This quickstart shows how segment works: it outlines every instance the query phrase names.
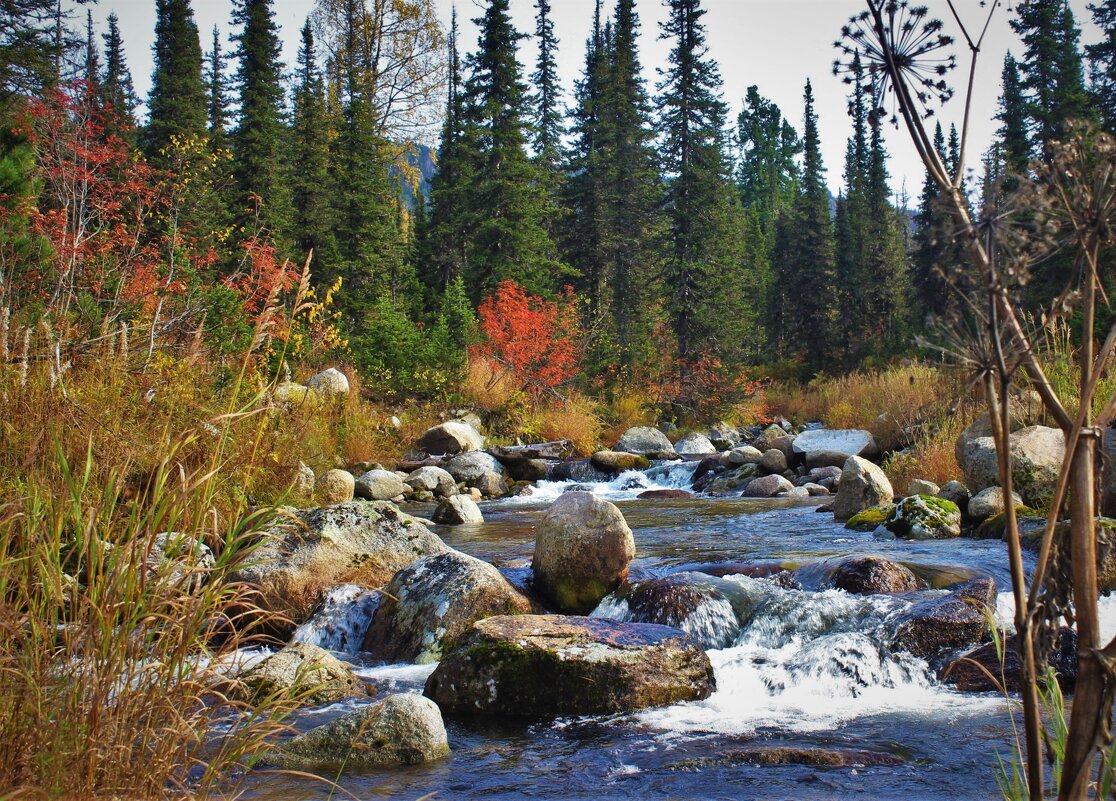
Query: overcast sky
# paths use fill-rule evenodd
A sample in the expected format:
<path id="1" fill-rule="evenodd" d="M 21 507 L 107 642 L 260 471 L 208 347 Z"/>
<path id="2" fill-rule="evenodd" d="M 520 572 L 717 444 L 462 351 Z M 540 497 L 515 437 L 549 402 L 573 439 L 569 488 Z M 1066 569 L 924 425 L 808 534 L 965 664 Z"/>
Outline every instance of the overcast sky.
<path id="1" fill-rule="evenodd" d="M 844 85 L 831 74 L 835 39 L 849 16 L 864 8 L 860 0 L 706 0 L 709 53 L 720 64 L 725 96 L 734 120 L 749 85 L 757 85 L 761 94 L 774 100 L 801 131 L 803 85 L 808 77 L 814 84 L 823 150 L 830 186 L 836 192 L 840 187 L 845 145 L 849 132 Z M 1010 12 L 1005 7 L 998 10 L 980 59 L 968 165 L 976 169 L 997 125 L 994 119 L 1003 56 L 1009 46 L 1018 57 L 1020 48 L 1007 22 Z M 155 0 L 101 0 L 93 9 L 95 22 L 101 25 L 110 10 L 118 13 L 130 65 L 140 97 L 145 97 L 150 86 Z M 580 72 L 595 0 L 552 0 L 555 29 L 560 41 L 559 66 L 567 94 Z M 657 37 L 666 6 L 659 0 L 636 0 L 642 24 L 641 58 L 652 89 L 671 45 Z M 904 131 L 888 129 L 887 141 L 891 154 L 892 187 L 897 193 L 905 189 L 916 203 L 924 172 Z M 287 67 L 294 66 L 299 31 L 315 0 L 275 0 L 276 17 L 282 29 Z M 206 51 L 214 24 L 220 26 L 227 44 L 231 6 L 230 0 L 194 0 L 193 6 Z M 476 43 L 476 29 L 471 20 L 483 12 L 481 0 L 456 0 L 462 25 L 461 44 L 470 51 Z M 534 0 L 510 0 L 514 19 L 521 32 L 534 31 Z M 1087 0 L 1069 0 L 1087 43 L 1101 38 L 1087 9 Z M 529 75 L 536 53 L 531 39 L 522 42 L 519 57 Z M 942 113 L 943 124 L 956 121 L 960 127 L 960 95 Z M 448 26 L 454 0 L 436 0 L 443 22 Z M 925 0 L 932 13 L 948 18 L 944 0 Z M 976 0 L 960 4 L 978 16 L 983 13 Z M 953 76 L 958 84 L 963 79 L 960 68 Z"/>

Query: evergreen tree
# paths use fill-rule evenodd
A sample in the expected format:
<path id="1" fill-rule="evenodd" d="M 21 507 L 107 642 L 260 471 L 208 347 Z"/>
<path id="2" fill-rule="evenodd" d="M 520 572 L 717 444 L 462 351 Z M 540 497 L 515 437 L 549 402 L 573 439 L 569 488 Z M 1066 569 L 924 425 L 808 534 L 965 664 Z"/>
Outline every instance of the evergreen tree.
<path id="1" fill-rule="evenodd" d="M 425 222 L 418 226 L 420 241 L 418 245 L 420 277 L 434 298 L 447 291 L 454 281 L 464 278 L 472 230 L 470 198 L 476 155 L 475 127 L 472 123 L 462 80 L 456 9 L 454 9 L 448 41 L 448 74 L 447 102 L 438 154 L 438 170 L 432 179 L 430 189 L 430 213 L 427 219 L 423 203 L 418 204 Z"/>
<path id="2" fill-rule="evenodd" d="M 298 254 L 314 252 L 313 269 L 316 275 L 329 276 L 337 260 L 337 245 L 333 230 L 332 193 L 329 169 L 329 146 L 330 134 L 323 78 L 318 66 L 312 29 L 308 20 L 302 29 L 295 89 L 293 99 L 291 187 L 295 209 L 293 239 Z"/>
<path id="3" fill-rule="evenodd" d="M 272 8 L 272 0 L 238 0 L 233 12 L 233 24 L 241 26 L 241 31 L 233 38 L 238 44 L 236 56 L 239 62 L 236 81 L 239 94 L 239 119 L 232 135 L 233 173 L 238 191 L 239 221 L 248 231 L 257 224 L 277 238 L 286 235 L 291 219 L 291 201 L 284 168 L 285 136 L 282 77 L 281 46 Z"/>
<path id="4" fill-rule="evenodd" d="M 534 133 L 532 142 L 537 162 L 544 176 L 550 178 L 557 175 L 561 167 L 563 130 L 561 100 L 561 88 L 557 68 L 556 56 L 558 44 L 550 16 L 551 6 L 550 0 L 536 0 L 537 17 L 535 35 L 539 47 L 536 68 L 531 77 L 534 90 Z"/>
<path id="5" fill-rule="evenodd" d="M 1095 24 L 1103 33 L 1102 41 L 1085 46 L 1090 64 L 1091 90 L 1097 110 L 1106 129 L 1111 132 L 1116 130 L 1116 0 L 1101 0 L 1088 6 Z"/>
<path id="6" fill-rule="evenodd" d="M 466 280 L 475 301 L 489 294 L 504 280 L 513 280 L 532 293 L 547 293 L 556 289 L 556 278 L 561 271 L 553 241 L 544 224 L 549 201 L 539 178 L 539 171 L 527 155 L 528 126 L 528 96 L 516 55 L 517 43 L 521 36 L 510 21 L 509 0 L 491 0 L 484 15 L 476 21 L 480 29 L 477 52 L 469 58 L 470 75 L 467 88 L 479 149 L 471 203 L 476 210 Z"/>
<path id="7" fill-rule="evenodd" d="M 0 112 L 6 112 L 9 105 L 18 98 L 41 94 L 42 89 L 58 81 L 62 59 L 75 45 L 80 46 L 80 41 L 75 42 L 68 34 L 67 24 L 69 13 L 58 0 L 4 0 L 0 5 Z"/>
<path id="8" fill-rule="evenodd" d="M 1025 175 L 1028 167 L 1031 149 L 1027 128 L 1027 107 L 1019 74 L 1018 64 L 1009 51 L 1005 56 L 1001 80 L 1002 84 L 1001 94 L 996 118 L 1000 123 L 997 136 L 1002 148 L 1006 169 L 1013 175 Z"/>
<path id="9" fill-rule="evenodd" d="M 109 13 L 107 20 L 107 32 L 102 35 L 105 65 L 101 83 L 102 95 L 106 104 L 110 106 L 117 117 L 124 120 L 130 127 L 135 125 L 135 110 L 139 102 L 134 89 L 133 80 L 126 61 L 123 42 L 119 27 L 119 19 L 115 13 Z"/>
<path id="10" fill-rule="evenodd" d="M 803 149 L 796 130 L 783 117 L 777 105 L 760 95 L 757 86 L 750 86 L 747 91 L 744 106 L 737 119 L 737 145 L 739 149 L 737 183 L 744 208 L 755 210 L 757 219 L 770 245 L 774 238 L 774 223 L 779 214 L 791 205 L 798 191 L 798 167 L 796 159 Z"/>
<path id="11" fill-rule="evenodd" d="M 226 60 L 223 54 L 219 29 L 215 25 L 212 32 L 212 48 L 206 55 L 206 69 L 205 80 L 208 90 L 207 112 L 209 141 L 212 150 L 228 149 L 229 145 L 228 139 L 230 116 L 229 112 L 230 104 L 225 76 Z"/>
<path id="12" fill-rule="evenodd" d="M 95 37 L 91 10 L 87 10 L 86 37 L 84 59 L 84 72 L 83 77 L 90 91 L 94 96 L 101 98 L 101 71 L 99 53 Z"/>
<path id="13" fill-rule="evenodd" d="M 141 143 L 149 161 L 157 165 L 167 165 L 165 153 L 173 137 L 205 139 L 207 124 L 207 108 L 205 88 L 202 81 L 202 52 L 197 28 L 189 0 L 156 0 L 156 19 L 154 53 L 155 63 L 151 91 L 148 99 L 149 121 L 141 136 Z"/>
<path id="14" fill-rule="evenodd" d="M 949 247 L 948 229 L 949 220 L 944 218 L 939 206 L 941 191 L 935 179 L 927 171 L 920 199 L 920 204 L 915 220 L 916 228 L 914 249 L 912 256 L 911 281 L 914 295 L 916 323 L 923 324 L 928 316 L 942 315 L 948 304 L 948 286 L 940 269 L 941 256 Z M 946 154 L 944 133 L 939 122 L 935 129 L 933 144 L 936 151 L 945 159 Z"/>
<path id="15" fill-rule="evenodd" d="M 662 162 L 668 175 L 666 206 L 669 225 L 664 280 L 668 293 L 666 304 L 676 339 L 679 357 L 685 361 L 704 353 L 725 354 L 735 352 L 743 314 L 748 312 L 748 302 L 738 287 L 744 252 L 741 207 L 732 183 L 725 131 L 727 107 L 720 97 L 721 79 L 715 63 L 708 57 L 700 0 L 669 0 L 669 18 L 662 24 L 662 37 L 674 41 L 668 69 L 664 71 L 657 105 L 662 142 Z"/>
<path id="16" fill-rule="evenodd" d="M 775 246 L 772 259 L 774 276 L 770 312 L 771 340 L 777 356 L 784 357 L 802 354 L 808 367 L 816 371 L 825 364 L 827 343 L 834 315 L 833 287 L 834 267 L 833 229 L 816 117 L 811 83 L 807 81 L 804 96 L 804 154 L 801 187 L 792 207 L 777 221 Z"/>
<path id="17" fill-rule="evenodd" d="M 835 248 L 835 285 L 839 305 L 843 312 L 838 318 L 834 337 L 847 367 L 857 358 L 862 338 L 863 314 L 867 311 L 863 305 L 863 294 L 867 289 L 863 283 L 869 240 L 869 211 L 868 207 L 869 177 L 868 111 L 864 100 L 861 62 L 857 53 L 854 57 L 851 77 L 852 87 L 849 104 L 849 113 L 853 120 L 853 133 L 847 143 L 844 176 L 844 191 L 837 199 L 834 226 Z"/>
<path id="18" fill-rule="evenodd" d="M 1066 122 L 1093 117 L 1085 87 L 1082 58 L 1079 48 L 1079 32 L 1072 12 L 1066 0 L 1024 0 L 1017 5 L 1016 15 L 1011 21 L 1012 28 L 1020 36 L 1024 46 L 1024 55 L 1021 65 L 1023 90 L 1026 96 L 1031 138 L 1031 153 L 1048 158 L 1050 145 L 1062 134 Z"/>

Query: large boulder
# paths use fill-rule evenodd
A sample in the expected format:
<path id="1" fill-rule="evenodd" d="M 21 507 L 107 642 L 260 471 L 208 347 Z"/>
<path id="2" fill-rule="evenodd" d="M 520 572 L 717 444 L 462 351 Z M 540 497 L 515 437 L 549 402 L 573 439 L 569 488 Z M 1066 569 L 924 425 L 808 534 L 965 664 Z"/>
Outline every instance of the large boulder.
<path id="1" fill-rule="evenodd" d="M 492 565 L 457 551 L 450 551 L 421 559 L 399 571 L 385 589 L 384 598 L 374 614 L 363 648 L 377 658 L 390 662 L 432 663 L 440 660 L 472 623 L 480 619 L 496 615 L 528 614 L 534 611 L 531 601 L 521 593 Z"/>
<path id="2" fill-rule="evenodd" d="M 739 431 L 727 422 L 720 421 L 709 427 L 708 437 L 715 448 L 719 451 L 730 450 L 740 443 L 741 439 Z"/>
<path id="3" fill-rule="evenodd" d="M 1098 590 L 1102 593 L 1116 592 L 1116 519 L 1105 517 L 1098 517 L 1095 522 L 1097 573 Z M 1030 550 L 1039 551 L 1045 531 L 1045 521 L 1034 519 L 1029 530 L 1024 528 L 1024 521 L 1020 521 L 1022 546 Z M 1071 534 L 1069 521 L 1063 520 L 1057 524 L 1055 531 L 1055 539 L 1063 543 L 1063 547 L 1068 548 Z M 1071 567 L 1066 559 L 1059 563 L 1060 574 L 1059 579 L 1066 586 L 1072 583 Z"/>
<path id="4" fill-rule="evenodd" d="M 473 451 L 482 451 L 484 447 L 484 437 L 469 424 L 459 421 L 449 421 L 428 429 L 417 441 L 417 447 L 427 453 L 449 455 Z"/>
<path id="5" fill-rule="evenodd" d="M 447 712 L 466 715 L 484 714 L 520 717 L 607 714 L 706 698 L 715 690 L 714 672 L 709 660 L 699 643 L 678 629 L 652 624 L 624 623 L 593 618 L 552 615 L 496 616 L 475 623 L 426 681 L 425 694 Z"/>
<path id="6" fill-rule="evenodd" d="M 695 432 L 686 435 L 676 442 L 673 449 L 678 453 L 684 455 L 704 455 L 718 453 L 717 449 L 706 434 Z"/>
<path id="7" fill-rule="evenodd" d="M 355 482 L 355 493 L 356 497 L 372 501 L 385 501 L 394 499 L 405 494 L 407 490 L 407 486 L 402 478 L 394 472 L 380 469 L 364 472 Z"/>
<path id="8" fill-rule="evenodd" d="M 971 494 L 967 487 L 959 481 L 951 480 L 942 486 L 936 495 L 940 498 L 950 501 L 957 505 L 963 516 L 968 514 L 968 505 L 971 498 Z"/>
<path id="9" fill-rule="evenodd" d="M 907 492 L 907 496 L 916 495 L 923 495 L 938 496 L 942 488 L 933 482 L 923 479 L 916 478 L 909 481 Z"/>
<path id="10" fill-rule="evenodd" d="M 844 465 L 833 505 L 835 520 L 846 521 L 858 513 L 873 506 L 888 504 L 893 501 L 894 495 L 890 482 L 882 470 L 867 459 L 857 456 L 850 456 Z"/>
<path id="11" fill-rule="evenodd" d="M 504 465 L 511 479 L 515 481 L 539 481 L 547 479 L 550 471 L 551 463 L 544 459 L 530 459 L 524 458 L 515 460 L 505 460 Z"/>
<path id="12" fill-rule="evenodd" d="M 658 429 L 646 426 L 639 426 L 628 429 L 620 438 L 614 447 L 614 451 L 639 454 L 671 454 L 675 452 L 674 448 L 669 439 Z"/>
<path id="13" fill-rule="evenodd" d="M 494 472 L 484 474 L 470 483 L 471 487 L 477 489 L 484 497 L 491 498 L 501 497 L 507 494 L 509 490 L 507 482 L 502 475 Z"/>
<path id="14" fill-rule="evenodd" d="M 967 507 L 969 518 L 978 523 L 1005 512 L 1005 504 L 1003 496 L 1003 490 L 998 486 L 993 486 L 982 490 L 970 498 Z M 1013 505 L 1018 507 L 1022 506 L 1022 498 L 1017 494 L 1013 493 Z"/>
<path id="15" fill-rule="evenodd" d="M 307 619 L 326 590 L 340 584 L 351 584 L 370 589 L 385 586 L 396 572 L 419 558 L 449 550 L 445 544 L 419 521 L 387 502 L 352 502 L 296 512 L 270 529 L 252 556 L 252 560 L 232 577 L 258 588 L 261 606 L 298 624 Z"/>
<path id="16" fill-rule="evenodd" d="M 344 396 L 349 394 L 350 386 L 347 376 L 336 368 L 329 368 L 308 379 L 307 388 L 320 395 L 331 396 Z"/>
<path id="17" fill-rule="evenodd" d="M 646 470 L 649 466 L 649 460 L 645 455 L 628 452 L 603 450 L 593 454 L 590 461 L 593 467 L 606 474 L 613 475 L 630 470 Z"/>
<path id="18" fill-rule="evenodd" d="M 880 454 L 880 449 L 871 433 L 865 430 L 847 429 L 814 429 L 805 431 L 796 436 L 792 446 L 794 451 L 804 457 L 808 466 L 825 466 L 821 464 L 812 464 L 811 454 L 821 453 L 834 454 L 845 454 L 845 461 L 851 456 L 858 456 L 868 459 L 877 458 Z M 826 464 L 833 463 L 827 459 Z"/>
<path id="19" fill-rule="evenodd" d="M 314 487 L 314 496 L 318 503 L 325 505 L 348 503 L 353 500 L 355 491 L 355 480 L 350 472 L 339 469 L 331 469 L 317 476 Z"/>
<path id="20" fill-rule="evenodd" d="M 349 666 L 321 648 L 307 643 L 297 642 L 288 645 L 241 673 L 238 678 L 244 697 L 251 703 L 257 703 L 266 698 L 289 693 L 300 695 L 306 704 L 315 705 L 330 703 L 351 697 L 368 696 L 370 688 L 353 671 Z"/>
<path id="21" fill-rule="evenodd" d="M 961 513 L 955 503 L 930 495 L 912 495 L 898 501 L 884 525 L 890 531 L 898 537 L 909 539 L 945 539 L 961 536 Z"/>
<path id="22" fill-rule="evenodd" d="M 947 596 L 920 602 L 903 614 L 897 622 L 891 644 L 895 651 L 906 651 L 923 658 L 931 658 L 943 651 L 971 646 L 983 640 L 988 628 L 988 614 L 996 609 L 996 588 L 991 578 L 979 578 L 967 582 Z"/>
<path id="23" fill-rule="evenodd" d="M 558 611 L 575 614 L 586 614 L 627 578 L 630 563 L 635 555 L 634 537 L 623 516 L 616 506 L 589 493 L 574 492 L 562 495 L 549 508 L 538 524 L 532 565 L 537 589 Z"/>
<path id="24" fill-rule="evenodd" d="M 727 460 L 730 465 L 758 464 L 762 461 L 763 453 L 756 448 L 749 445 L 742 445 L 735 448 L 728 453 Z"/>
<path id="25" fill-rule="evenodd" d="M 502 474 L 503 468 L 500 462 L 494 457 L 487 453 L 480 451 L 472 451 L 455 456 L 445 463 L 444 467 L 456 481 L 468 483 L 475 481 L 485 474 L 493 472 Z"/>
<path id="26" fill-rule="evenodd" d="M 993 431 L 988 413 L 983 413 L 973 420 L 963 431 L 955 442 L 955 457 L 958 463 L 963 465 L 965 461 L 965 454 L 970 443 L 981 438 L 992 438 Z M 1024 421 L 1028 415 L 1013 398 L 1009 420 L 1009 427 L 1012 432 L 1017 431 L 1027 425 Z"/>
<path id="27" fill-rule="evenodd" d="M 560 462 L 551 469 L 550 479 L 556 481 L 573 481 L 583 483 L 594 483 L 607 482 L 612 477 L 610 473 L 595 467 L 589 459 L 579 459 Z"/>
<path id="28" fill-rule="evenodd" d="M 365 706 L 297 736 L 271 749 L 263 757 L 264 763 L 288 770 L 335 772 L 344 769 L 357 769 L 382 766 L 419 764 L 448 756 L 450 752 L 445 726 L 438 706 L 429 699 L 414 693 L 402 693 L 388 696 L 379 702 Z"/>
<path id="29" fill-rule="evenodd" d="M 890 517 L 895 508 L 894 504 L 888 503 L 867 508 L 857 513 L 845 521 L 845 528 L 860 531 L 871 532 L 882 526 Z"/>
<path id="30" fill-rule="evenodd" d="M 915 591 L 926 588 L 926 584 L 904 565 L 884 557 L 869 555 L 841 559 L 828 575 L 828 584 L 834 588 L 841 589 L 849 593 L 865 595 L 887 593 L 902 593 Z"/>
<path id="31" fill-rule="evenodd" d="M 694 637 L 706 648 L 724 648 L 732 645 L 740 631 L 740 620 L 750 618 L 754 604 L 740 584 L 718 577 L 699 572 L 682 572 L 639 582 L 626 593 L 627 613 L 623 619 L 636 622 L 660 624 L 680 629 Z M 613 617 L 596 612 L 594 616 Z"/>
<path id="32" fill-rule="evenodd" d="M 415 491 L 424 490 L 430 492 L 436 497 L 449 497 L 458 493 L 458 488 L 455 479 L 447 470 L 434 466 L 423 466 L 411 472 L 403 482 Z"/>
<path id="33" fill-rule="evenodd" d="M 1012 459 L 1012 473 L 1014 489 L 1018 491 L 1024 502 L 1033 507 L 1045 507 L 1051 503 L 1065 453 L 1064 433 L 1059 429 L 1040 426 L 1031 426 L 1012 433 L 1009 442 Z M 971 491 L 976 492 L 999 484 L 998 462 L 993 437 L 978 437 L 965 443 L 960 463 L 966 474 L 966 482 Z"/>
<path id="34" fill-rule="evenodd" d="M 788 465 L 786 456 L 784 452 L 773 447 L 768 449 L 763 455 L 760 464 L 760 469 L 764 472 L 770 474 L 782 474 L 788 469 Z"/>
<path id="35" fill-rule="evenodd" d="M 766 498 L 773 497 L 784 492 L 789 492 L 794 489 L 790 481 L 780 475 L 773 474 L 750 480 L 743 492 L 744 497 Z"/>
<path id="36" fill-rule="evenodd" d="M 473 498 L 467 495 L 459 494 L 442 500 L 435 509 L 432 518 L 435 523 L 446 525 L 457 525 L 483 522 L 483 515 Z"/>

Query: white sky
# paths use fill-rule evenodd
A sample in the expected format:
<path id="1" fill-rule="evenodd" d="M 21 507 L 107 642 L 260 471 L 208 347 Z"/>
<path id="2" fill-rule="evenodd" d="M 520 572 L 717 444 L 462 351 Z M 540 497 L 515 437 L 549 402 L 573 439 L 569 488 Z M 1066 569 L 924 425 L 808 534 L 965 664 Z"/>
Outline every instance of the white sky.
<path id="1" fill-rule="evenodd" d="M 705 0 L 709 53 L 718 61 L 733 122 L 749 85 L 757 85 L 761 94 L 774 100 L 800 131 L 804 80 L 813 80 L 825 162 L 832 190 L 840 189 L 845 145 L 851 127 L 846 112 L 845 86 L 830 73 L 836 51 L 832 45 L 848 17 L 864 8 L 860 0 Z M 1018 58 L 1021 49 L 1007 22 L 1011 12 L 1005 7 L 998 9 L 978 65 L 978 87 L 974 103 L 968 167 L 978 168 L 980 155 L 988 145 L 998 124 L 992 119 L 999 93 L 999 76 L 1005 51 L 1010 47 Z M 102 0 L 93 9 L 95 23 L 100 24 L 113 9 L 119 16 L 129 63 L 139 95 L 145 97 L 150 86 L 155 0 Z M 552 0 L 555 29 L 560 42 L 559 68 L 568 94 L 581 69 L 585 42 L 591 28 L 594 0 Z M 665 16 L 665 4 L 659 0 L 636 0 L 642 23 L 641 58 L 653 92 L 657 66 L 663 65 L 671 44 L 658 40 L 660 22 Z M 903 130 L 887 129 L 887 142 L 891 152 L 892 187 L 897 193 L 905 187 L 915 204 L 925 172 Z M 276 18 L 282 28 L 286 64 L 293 68 L 300 29 L 315 0 L 275 0 Z M 204 49 L 208 51 L 212 27 L 219 24 L 228 43 L 230 0 L 193 0 Z M 477 31 L 470 20 L 484 12 L 481 0 L 457 0 L 463 50 L 473 50 Z M 522 32 L 534 31 L 534 0 L 510 0 L 515 23 Z M 1069 0 L 1087 43 L 1100 39 L 1087 8 L 1087 0 Z M 960 127 L 960 95 L 940 114 L 944 126 L 955 121 Z M 530 39 L 521 43 L 520 58 L 528 75 L 532 68 L 536 50 Z M 931 12 L 950 22 L 944 0 L 924 0 Z M 444 23 L 448 27 L 453 0 L 436 0 Z M 984 12 L 975 0 L 959 4 L 973 14 L 973 25 Z M 964 79 L 961 67 L 952 76 L 956 85 Z M 610 10 L 614 0 L 605 0 L 605 10 Z"/>

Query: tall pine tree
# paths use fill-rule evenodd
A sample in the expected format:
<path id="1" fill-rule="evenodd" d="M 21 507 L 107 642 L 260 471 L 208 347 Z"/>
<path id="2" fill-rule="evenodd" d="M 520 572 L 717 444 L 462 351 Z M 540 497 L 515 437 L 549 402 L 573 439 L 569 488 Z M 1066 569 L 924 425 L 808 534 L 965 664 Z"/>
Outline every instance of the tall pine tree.
<path id="1" fill-rule="evenodd" d="M 835 308 L 833 295 L 834 257 L 833 229 L 824 169 L 820 151 L 820 139 L 811 83 L 807 81 L 804 96 L 804 154 L 801 188 L 790 210 L 778 220 L 773 258 L 774 281 L 771 296 L 770 320 L 772 345 L 777 355 L 784 358 L 801 355 L 809 369 L 816 371 L 824 367 Z"/>
<path id="2" fill-rule="evenodd" d="M 1019 74 L 1018 64 L 1009 51 L 1005 56 L 1001 79 L 1001 93 L 996 118 L 1000 123 L 997 136 L 1002 148 L 1005 167 L 1009 174 L 1018 175 L 1025 175 L 1030 161 L 1031 145 L 1027 128 L 1028 111 Z"/>
<path id="3" fill-rule="evenodd" d="M 239 117 L 232 135 L 233 171 L 238 191 L 239 221 L 249 231 L 256 225 L 285 241 L 292 218 L 291 202 L 285 171 L 285 127 L 282 77 L 281 46 L 271 0 L 238 0 L 233 15 L 233 24 L 242 28 L 234 38 L 238 45 L 236 56 L 238 60 L 237 85 L 239 96 Z"/>
<path id="4" fill-rule="evenodd" d="M 135 110 L 139 102 L 135 93 L 132 76 L 127 65 L 123 42 L 119 26 L 119 17 L 114 13 L 109 13 L 107 20 L 107 31 L 102 36 L 105 63 L 101 83 L 101 92 L 106 105 L 111 106 L 115 116 L 124 121 L 130 128 L 135 126 Z"/>
<path id="5" fill-rule="evenodd" d="M 737 183 L 744 208 L 754 211 L 766 236 L 773 243 L 775 220 L 782 211 L 790 206 L 798 191 L 799 170 L 796 159 L 803 149 L 797 133 L 776 104 L 760 95 L 757 86 L 750 86 L 747 91 L 743 108 L 737 118 L 737 145 L 739 150 L 737 174 Z"/>
<path id="6" fill-rule="evenodd" d="M 664 71 L 657 105 L 662 143 L 662 163 L 668 175 L 666 205 L 669 226 L 663 283 L 668 293 L 666 301 L 680 357 L 685 361 L 707 354 L 737 356 L 742 326 L 750 309 L 747 298 L 738 290 L 744 253 L 741 209 L 732 180 L 725 129 L 727 108 L 721 97 L 721 79 L 715 63 L 708 56 L 700 0 L 670 0 L 668 18 L 662 25 L 662 38 L 673 41 L 668 68 Z"/>
<path id="7" fill-rule="evenodd" d="M 1101 0 L 1088 6 L 1092 14 L 1093 21 L 1103 34 L 1103 38 L 1099 42 L 1085 46 L 1090 65 L 1090 88 L 1098 113 L 1106 129 L 1110 132 L 1116 131 L 1116 0 Z"/>
<path id="8" fill-rule="evenodd" d="M 157 165 L 167 165 L 167 153 L 173 137 L 204 140 L 207 132 L 207 108 L 205 88 L 202 81 L 202 51 L 197 27 L 189 0 L 156 0 L 156 19 L 154 53 L 155 63 L 151 89 L 148 100 L 149 119 L 140 139 L 148 160 Z"/>

